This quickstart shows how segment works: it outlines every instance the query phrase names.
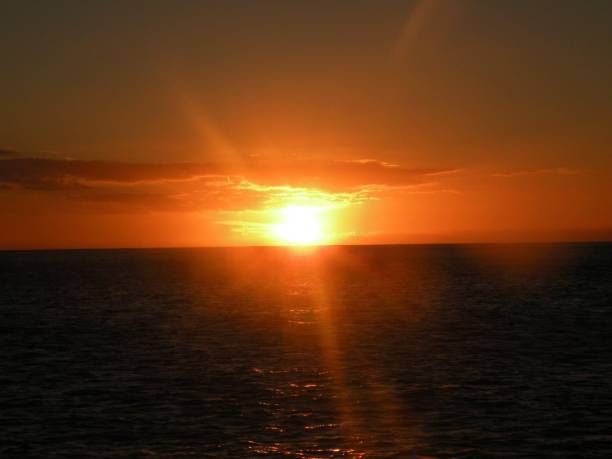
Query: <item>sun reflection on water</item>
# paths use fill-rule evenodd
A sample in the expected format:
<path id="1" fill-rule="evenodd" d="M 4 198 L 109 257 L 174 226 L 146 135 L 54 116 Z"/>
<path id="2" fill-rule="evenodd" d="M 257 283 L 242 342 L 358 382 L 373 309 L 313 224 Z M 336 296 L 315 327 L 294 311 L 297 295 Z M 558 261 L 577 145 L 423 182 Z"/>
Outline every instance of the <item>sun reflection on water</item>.
<path id="1" fill-rule="evenodd" d="M 311 366 L 282 369 L 257 369 L 271 391 L 276 402 L 272 409 L 273 421 L 266 428 L 275 438 L 270 443 L 253 445 L 252 451 L 256 454 L 311 458 L 336 457 L 362 458 L 371 456 L 381 450 L 401 452 L 411 451 L 420 433 L 416 421 L 407 417 L 405 408 L 397 397 L 393 384 L 377 366 L 375 361 L 353 361 L 354 353 L 348 340 L 349 326 L 342 314 L 342 300 L 335 292 L 334 281 L 324 264 L 319 264 L 321 253 L 305 258 L 294 258 L 293 263 L 283 275 L 283 292 L 280 297 L 278 307 L 286 328 L 287 349 L 299 348 L 299 352 L 315 352 Z M 286 426 L 295 422 L 296 417 L 301 418 L 300 423 L 309 443 L 286 441 Z M 355 381 L 355 364 L 360 379 Z"/>

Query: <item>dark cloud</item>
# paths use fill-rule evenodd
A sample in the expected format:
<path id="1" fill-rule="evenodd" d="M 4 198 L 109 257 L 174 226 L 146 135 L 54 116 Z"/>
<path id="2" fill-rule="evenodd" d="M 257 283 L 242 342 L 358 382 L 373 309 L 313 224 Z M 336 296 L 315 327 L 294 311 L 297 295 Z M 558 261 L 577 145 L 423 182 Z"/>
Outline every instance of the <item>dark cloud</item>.
<path id="1" fill-rule="evenodd" d="M 103 190 L 71 196 L 90 208 L 116 212 L 152 211 L 163 212 L 190 212 L 210 210 L 241 210 L 258 207 L 264 203 L 267 198 L 267 194 L 255 189 L 237 189 L 229 186 L 223 189 L 204 189 L 182 193 L 178 193 L 170 191 L 147 191 L 138 189 L 129 191 L 115 190 Z"/>
<path id="2" fill-rule="evenodd" d="M 190 163 L 132 163 L 31 158 L 13 158 L 0 161 L 0 182 L 30 189 L 46 190 L 94 187 L 107 183 L 130 184 L 153 182 L 193 180 L 204 177 L 239 177 L 264 185 L 280 185 L 318 187 L 332 190 L 356 188 L 365 185 L 384 185 L 395 186 L 415 183 L 427 176 L 451 172 L 453 169 L 410 169 L 374 160 L 352 161 L 299 160 L 277 161 L 253 160 L 236 164 Z"/>
<path id="3" fill-rule="evenodd" d="M 61 189 L 69 188 L 75 186 L 86 186 L 96 182 L 134 183 L 150 181 L 177 180 L 185 180 L 200 176 L 212 175 L 215 170 L 213 166 L 203 164 L 181 163 L 159 164 L 148 164 L 95 161 L 65 160 L 33 158 L 16 158 L 0 161 L 0 181 L 34 189 L 51 189 L 55 187 Z"/>
<path id="4" fill-rule="evenodd" d="M 364 201 L 377 194 L 409 189 L 431 183 L 431 176 L 452 173 L 453 169 L 410 169 L 372 159 L 351 161 L 294 159 L 286 160 L 272 160 L 252 159 L 238 163 L 215 164 L 211 163 L 132 163 L 40 158 L 9 158 L 0 161 L 0 190 L 29 190 L 52 195 L 61 195 L 89 209 L 106 210 L 114 212 L 159 211 L 243 210 L 260 208 L 266 204 L 295 200 L 351 203 Z"/>
<path id="5" fill-rule="evenodd" d="M 15 151 L 8 149 L 0 149 L 0 159 L 6 158 L 10 158 L 19 156 L 19 153 Z"/>

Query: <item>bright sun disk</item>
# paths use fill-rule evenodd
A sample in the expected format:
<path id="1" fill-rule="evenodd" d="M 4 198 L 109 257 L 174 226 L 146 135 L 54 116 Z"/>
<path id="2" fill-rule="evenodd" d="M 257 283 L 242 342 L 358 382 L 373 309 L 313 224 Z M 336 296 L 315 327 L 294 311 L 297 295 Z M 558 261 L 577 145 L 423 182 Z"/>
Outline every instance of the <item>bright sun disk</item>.
<path id="1" fill-rule="evenodd" d="M 315 244 L 321 242 L 323 238 L 323 232 L 319 214 L 320 210 L 318 207 L 291 205 L 284 208 L 280 209 L 281 219 L 280 223 L 273 225 L 273 234 L 279 240 L 285 243 L 295 245 L 306 245 Z"/>

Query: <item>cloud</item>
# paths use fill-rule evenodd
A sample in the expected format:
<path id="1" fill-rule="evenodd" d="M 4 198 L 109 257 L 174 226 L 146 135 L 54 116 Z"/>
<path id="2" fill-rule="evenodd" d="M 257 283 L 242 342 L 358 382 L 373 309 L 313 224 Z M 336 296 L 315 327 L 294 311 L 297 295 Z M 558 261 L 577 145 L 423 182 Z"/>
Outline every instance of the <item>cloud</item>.
<path id="1" fill-rule="evenodd" d="M 454 173 L 457 169 L 411 169 L 387 162 L 373 159 L 342 160 L 274 159 L 251 158 L 240 162 L 228 163 L 132 163 L 112 161 L 91 161 L 29 157 L 15 157 L 5 154 L 5 158 L 0 160 L 0 190 L 22 190 L 64 196 L 90 207 L 101 208 L 111 211 L 165 211 L 240 210 L 282 205 L 288 201 L 322 205 L 349 205 L 375 199 L 383 193 L 398 192 L 433 192 L 437 184 L 430 177 Z"/>
<path id="2" fill-rule="evenodd" d="M 256 192 L 246 192 L 239 190 L 228 188 L 220 192 L 207 189 L 191 192 L 153 191 L 138 190 L 132 191 L 103 190 L 85 193 L 73 197 L 88 207 L 96 209 L 117 212 L 133 212 L 137 211 L 146 212 L 192 212 L 216 210 L 240 210 L 262 204 L 265 199 L 262 195 Z"/>
<path id="3" fill-rule="evenodd" d="M 402 185 L 418 183 L 426 179 L 430 175 L 454 172 L 454 169 L 414 169 L 375 160 L 356 160 L 350 161 L 328 160 L 302 160 L 272 161 L 251 161 L 247 166 L 247 171 L 248 178 L 258 183 L 277 185 L 282 184 L 294 186 L 313 187 L 336 191 L 345 191 L 354 189 L 364 185 Z"/>
<path id="4" fill-rule="evenodd" d="M 502 172 L 498 172 L 491 175 L 497 177 L 515 177 L 535 175 L 565 175 L 567 176 L 580 174 L 580 170 L 562 167 L 552 168 L 528 169 L 517 170 Z"/>
<path id="5" fill-rule="evenodd" d="M 195 180 L 205 178 L 218 181 L 233 180 L 239 177 L 261 184 L 299 186 L 316 186 L 326 189 L 348 189 L 368 184 L 392 185 L 414 183 L 427 176 L 451 173 L 455 169 L 410 169 L 375 160 L 340 161 L 332 160 L 261 160 L 254 158 L 237 164 L 227 163 L 126 163 L 122 162 L 67 160 L 35 158 L 10 158 L 0 161 L 0 181 L 25 188 L 42 189 L 84 187 L 108 184 L 139 184 Z"/>
<path id="6" fill-rule="evenodd" d="M 461 194 L 458 190 L 451 188 L 443 187 L 439 182 L 423 182 L 423 183 L 408 185 L 397 185 L 393 186 L 383 185 L 365 185 L 360 187 L 360 190 L 367 193 L 381 195 L 397 192 L 402 192 L 406 194 L 427 194 L 442 193 Z"/>
<path id="7" fill-rule="evenodd" d="M 154 182 L 176 180 L 186 180 L 209 175 L 214 175 L 212 166 L 204 164 L 181 163 L 159 164 L 131 163 L 33 158 L 11 158 L 0 161 L 0 181 L 31 189 L 62 189 L 74 187 L 85 187 L 99 182 L 116 183 L 127 183 Z"/>
<path id="8" fill-rule="evenodd" d="M 19 156 L 19 153 L 15 151 L 8 149 L 0 149 L 0 159 L 7 158 L 15 157 Z"/>

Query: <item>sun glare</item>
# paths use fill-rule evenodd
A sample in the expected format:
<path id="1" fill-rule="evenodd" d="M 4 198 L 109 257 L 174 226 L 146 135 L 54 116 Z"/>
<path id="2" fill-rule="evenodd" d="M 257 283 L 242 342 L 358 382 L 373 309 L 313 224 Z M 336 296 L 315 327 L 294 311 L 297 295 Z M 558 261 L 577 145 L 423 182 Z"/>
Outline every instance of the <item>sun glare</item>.
<path id="1" fill-rule="evenodd" d="M 323 242 L 324 236 L 320 216 L 320 209 L 312 206 L 304 206 L 292 205 L 281 209 L 280 208 L 281 222 L 272 226 L 272 231 L 275 238 L 284 243 L 294 245 L 309 245 Z"/>

